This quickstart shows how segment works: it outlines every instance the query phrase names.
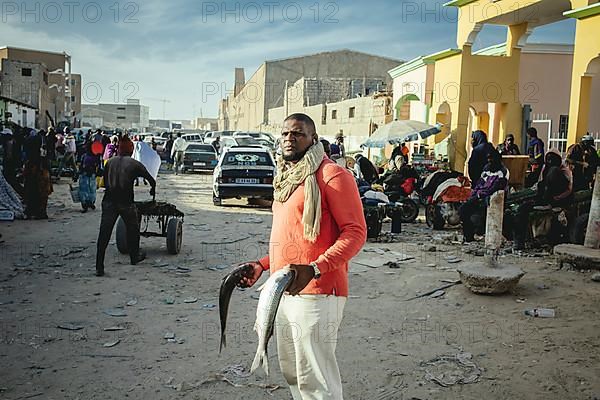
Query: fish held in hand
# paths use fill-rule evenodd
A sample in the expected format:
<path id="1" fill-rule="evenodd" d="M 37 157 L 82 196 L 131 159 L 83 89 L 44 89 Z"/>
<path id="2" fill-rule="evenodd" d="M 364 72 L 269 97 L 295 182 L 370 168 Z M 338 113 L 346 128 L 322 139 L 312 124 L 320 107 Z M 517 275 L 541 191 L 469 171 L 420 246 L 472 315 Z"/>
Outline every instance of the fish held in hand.
<path id="1" fill-rule="evenodd" d="M 222 348 L 226 346 L 226 334 L 225 334 L 228 310 L 231 296 L 235 287 L 239 285 L 243 278 L 251 278 L 253 273 L 253 268 L 251 264 L 243 264 L 224 277 L 221 284 L 219 296 L 219 306 L 221 329 L 221 338 L 219 352 L 221 352 Z"/>
<path id="2" fill-rule="evenodd" d="M 268 356 L 267 346 L 269 341 L 273 334 L 276 315 L 281 299 L 283 295 L 295 278 L 295 271 L 284 268 L 273 273 L 266 282 L 261 292 L 257 308 L 257 314 L 254 329 L 257 332 L 259 340 L 257 351 L 251 369 L 251 374 L 262 365 L 267 376 L 269 375 Z"/>

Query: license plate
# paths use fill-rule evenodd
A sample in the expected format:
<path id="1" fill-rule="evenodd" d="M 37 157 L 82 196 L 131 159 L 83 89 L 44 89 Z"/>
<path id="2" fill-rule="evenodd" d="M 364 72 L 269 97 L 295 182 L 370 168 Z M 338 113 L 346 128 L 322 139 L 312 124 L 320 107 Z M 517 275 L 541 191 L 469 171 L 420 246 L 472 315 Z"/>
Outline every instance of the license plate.
<path id="1" fill-rule="evenodd" d="M 196 166 L 206 166 L 206 163 L 202 162 L 194 162 L 193 165 Z"/>
<path id="2" fill-rule="evenodd" d="M 239 178 L 235 180 L 236 183 L 241 184 L 257 184 L 259 183 L 259 179 L 243 178 Z"/>

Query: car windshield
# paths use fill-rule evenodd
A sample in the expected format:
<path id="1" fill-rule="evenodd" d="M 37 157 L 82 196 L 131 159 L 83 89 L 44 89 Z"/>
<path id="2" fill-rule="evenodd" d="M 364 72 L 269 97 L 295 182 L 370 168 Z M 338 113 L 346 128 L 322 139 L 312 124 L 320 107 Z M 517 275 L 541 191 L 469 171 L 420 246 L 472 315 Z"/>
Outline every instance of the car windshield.
<path id="1" fill-rule="evenodd" d="M 223 161 L 223 165 L 251 166 L 273 166 L 272 160 L 267 153 L 257 152 L 250 152 L 232 151 L 225 154 Z"/>
<path id="2" fill-rule="evenodd" d="M 187 146 L 186 151 L 208 152 L 210 152 L 214 153 L 214 148 L 210 145 L 203 145 L 191 144 Z"/>
<path id="3" fill-rule="evenodd" d="M 260 143 L 253 138 L 249 137 L 240 137 L 236 138 L 236 143 L 237 141 L 238 145 L 242 146 L 259 145 Z"/>

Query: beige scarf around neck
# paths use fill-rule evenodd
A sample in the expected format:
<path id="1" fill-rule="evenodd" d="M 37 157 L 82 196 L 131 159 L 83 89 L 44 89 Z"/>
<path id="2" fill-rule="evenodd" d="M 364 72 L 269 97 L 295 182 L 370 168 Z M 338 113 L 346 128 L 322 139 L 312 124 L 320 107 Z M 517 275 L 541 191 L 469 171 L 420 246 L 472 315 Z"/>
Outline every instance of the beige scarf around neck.
<path id="1" fill-rule="evenodd" d="M 295 190 L 304 182 L 304 207 L 302 219 L 304 230 L 304 237 L 311 242 L 315 242 L 320 232 L 321 212 L 321 195 L 315 174 L 323 161 L 325 154 L 323 144 L 319 141 L 311 146 L 302 159 L 295 164 L 285 162 L 281 156 L 278 157 L 277 174 L 274 180 L 274 199 L 279 202 L 283 203 L 287 201 Z"/>

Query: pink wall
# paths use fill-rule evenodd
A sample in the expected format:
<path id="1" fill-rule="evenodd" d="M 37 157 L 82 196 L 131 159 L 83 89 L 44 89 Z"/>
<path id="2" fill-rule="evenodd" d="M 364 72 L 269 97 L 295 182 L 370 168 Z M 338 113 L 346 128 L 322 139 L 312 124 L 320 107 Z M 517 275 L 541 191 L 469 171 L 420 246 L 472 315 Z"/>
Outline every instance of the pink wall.
<path id="1" fill-rule="evenodd" d="M 573 55 L 562 54 L 523 53 L 521 57 L 519 92 L 520 103 L 531 105 L 533 114 L 547 114 L 552 121 L 552 132 L 558 132 L 560 115 L 569 115 L 571 77 L 573 60 Z M 600 92 L 600 75 L 593 80 L 590 120 L 589 125 L 591 131 L 600 131 Z M 547 138 L 541 137 L 546 143 Z"/>

